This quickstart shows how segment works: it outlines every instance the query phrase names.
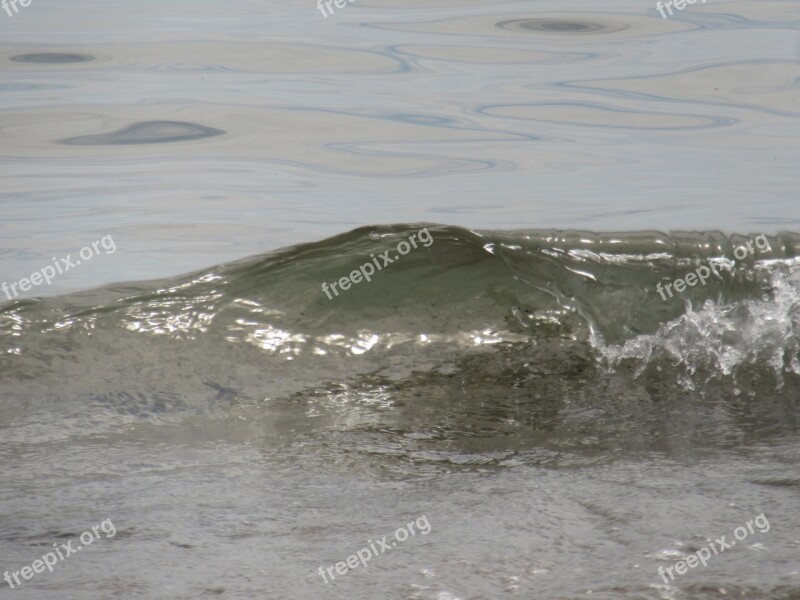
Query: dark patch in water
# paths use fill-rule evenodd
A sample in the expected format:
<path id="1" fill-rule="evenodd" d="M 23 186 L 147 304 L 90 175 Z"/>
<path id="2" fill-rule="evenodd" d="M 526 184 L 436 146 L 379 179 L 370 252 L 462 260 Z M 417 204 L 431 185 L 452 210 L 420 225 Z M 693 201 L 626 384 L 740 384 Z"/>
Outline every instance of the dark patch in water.
<path id="1" fill-rule="evenodd" d="M 0 83 L 0 92 L 15 92 L 20 91 L 43 90 L 68 89 L 68 86 L 55 84 L 22 83 L 14 82 L 9 83 Z"/>
<path id="2" fill-rule="evenodd" d="M 769 486 L 782 487 L 800 487 L 800 478 L 790 479 L 788 478 L 786 479 L 754 480 L 754 483 L 761 485 Z"/>
<path id="3" fill-rule="evenodd" d="M 44 64 L 61 64 L 87 62 L 95 60 L 95 57 L 90 55 L 70 53 L 32 53 L 13 56 L 9 59 L 16 62 Z"/>
<path id="4" fill-rule="evenodd" d="M 62 143 L 72 145 L 116 145 L 168 143 L 195 140 L 222 135 L 227 132 L 194 123 L 169 121 L 148 121 L 134 124 L 114 132 L 82 136 L 58 140 Z"/>
<path id="5" fill-rule="evenodd" d="M 538 31 L 550 33 L 581 34 L 610 33 L 626 28 L 624 25 L 608 25 L 594 22 L 549 18 L 540 18 L 538 19 L 518 19 L 500 22 L 497 27 L 508 30 L 517 31 Z"/>

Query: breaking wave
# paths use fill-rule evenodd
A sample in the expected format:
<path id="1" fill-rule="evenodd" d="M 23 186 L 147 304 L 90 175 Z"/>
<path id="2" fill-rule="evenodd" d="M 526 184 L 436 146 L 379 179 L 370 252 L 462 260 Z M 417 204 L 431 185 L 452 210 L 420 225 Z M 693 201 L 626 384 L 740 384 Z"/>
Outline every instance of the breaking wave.
<path id="1" fill-rule="evenodd" d="M 472 357 L 504 353 L 491 377 L 512 363 L 532 372 L 564 377 L 564 370 L 551 363 L 554 356 L 563 365 L 575 360 L 596 371 L 630 370 L 633 376 L 671 378 L 688 390 L 714 379 L 736 381 L 745 374 L 771 377 L 777 388 L 800 373 L 798 338 L 800 330 L 800 234 L 789 233 L 767 236 L 744 257 L 735 251 L 756 236 L 701 232 L 596 233 L 572 231 L 472 231 L 456 227 L 428 225 L 435 243 L 416 250 L 329 301 L 320 284 L 337 280 L 418 230 L 419 224 L 361 228 L 326 240 L 305 244 L 166 280 L 121 284 L 56 298 L 12 301 L 0 307 L 0 380 L 15 388 L 25 381 L 78 390 L 89 365 L 103 374 L 95 387 L 113 388 L 112 380 L 130 391 L 132 381 L 167 379 L 202 382 L 203 390 L 229 390 L 243 397 L 268 383 L 276 395 L 334 380 L 342 374 L 377 373 L 400 379 L 416 372 L 457 370 Z M 670 297 L 656 289 L 703 267 L 714 265 L 713 276 Z"/>

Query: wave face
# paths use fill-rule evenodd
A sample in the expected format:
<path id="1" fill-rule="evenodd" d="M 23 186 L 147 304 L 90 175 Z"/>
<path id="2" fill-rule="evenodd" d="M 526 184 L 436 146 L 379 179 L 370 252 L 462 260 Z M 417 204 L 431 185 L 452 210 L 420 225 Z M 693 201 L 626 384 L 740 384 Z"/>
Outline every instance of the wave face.
<path id="1" fill-rule="evenodd" d="M 522 372 L 564 376 L 551 362 L 580 363 L 582 376 L 630 370 L 633 377 L 656 377 L 692 389 L 715 380 L 741 384 L 755 372 L 779 389 L 800 375 L 798 336 L 800 323 L 800 234 L 726 236 L 715 232 L 600 234 L 568 231 L 486 232 L 430 225 L 433 244 L 415 249 L 329 300 L 321 283 L 334 282 L 389 249 L 421 229 L 419 225 L 361 228 L 320 242 L 306 244 L 167 280 L 112 286 L 58 298 L 15 301 L 0 307 L 0 379 L 6 389 L 19 392 L 32 382 L 66 392 L 84 390 L 86 364 L 94 364 L 115 374 L 98 387 L 134 386 L 166 380 L 158 369 L 179 369 L 172 383 L 232 390 L 247 397 L 263 397 L 266 377 L 273 397 L 334 381 L 340 373 L 379 373 L 400 379 L 413 373 L 455 371 L 477 356 L 493 357 L 502 371 L 516 364 Z M 711 275 L 680 293 L 665 285 L 692 272 Z M 154 367 L 153 357 L 177 359 Z"/>
<path id="2" fill-rule="evenodd" d="M 278 597 L 319 598 L 316 568 L 346 554 L 369 536 L 373 515 L 428 515 L 444 541 L 394 557 L 403 562 L 393 584 L 406 598 L 472 597 L 438 590 L 491 590 L 475 597 L 507 597 L 506 576 L 517 572 L 534 597 L 578 597 L 593 589 L 602 598 L 666 598 L 657 569 L 697 550 L 697 540 L 724 533 L 764 510 L 772 523 L 762 559 L 743 549 L 716 561 L 714 579 L 686 583 L 687 597 L 714 600 L 735 589 L 739 597 L 784 598 L 798 588 L 789 575 L 778 581 L 752 582 L 753 559 L 762 564 L 793 564 L 796 532 L 789 526 L 797 507 L 798 411 L 798 235 L 769 236 L 770 251 L 736 259 L 737 248 L 754 238 L 707 233 L 478 232 L 429 224 L 433 243 L 413 250 L 329 300 L 322 288 L 389 250 L 389 258 L 421 225 L 369 228 L 163 281 L 115 285 L 62 297 L 14 302 L 0 306 L 0 459 L 8 466 L 11 503 L 31 496 L 58 497 L 67 486 L 80 487 L 79 511 L 85 511 L 86 490 L 97 490 L 115 524 L 126 522 L 131 539 L 171 565 L 176 551 L 165 544 L 163 522 L 192 533 L 168 542 L 200 553 L 220 544 L 222 525 L 197 528 L 198 514 L 231 526 L 228 547 L 247 542 L 240 555 L 259 557 L 250 572 L 281 566 Z M 663 300 L 656 289 L 712 263 L 718 275 Z M 354 577 L 347 597 L 374 597 L 386 580 Z M 431 595 L 415 595 L 409 582 L 431 585 L 421 566 L 448 576 Z M 351 507 L 352 532 L 336 520 Z M 22 527 L 2 533 L 11 549 Z M 236 598 L 253 598 L 253 588 L 243 588 Z"/>

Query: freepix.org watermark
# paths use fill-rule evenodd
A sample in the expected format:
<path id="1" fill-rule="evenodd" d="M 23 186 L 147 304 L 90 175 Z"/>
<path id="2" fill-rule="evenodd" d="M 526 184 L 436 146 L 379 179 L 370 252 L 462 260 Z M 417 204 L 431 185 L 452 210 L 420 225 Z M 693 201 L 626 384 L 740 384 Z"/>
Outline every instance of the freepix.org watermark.
<path id="1" fill-rule="evenodd" d="M 18 287 L 21 292 L 27 292 L 34 286 L 45 284 L 50 285 L 57 274 L 62 274 L 84 262 L 91 260 L 95 255 L 99 255 L 101 247 L 105 250 L 105 254 L 113 254 L 116 250 L 116 246 L 111 235 L 107 235 L 102 238 L 91 243 L 91 247 L 87 245 L 79 251 L 80 260 L 72 261 L 72 255 L 60 258 L 53 257 L 53 265 L 47 265 L 29 276 L 11 284 L 3 282 L 0 287 L 9 301 L 19 296 Z"/>
<path id="2" fill-rule="evenodd" d="M 428 534 L 432 528 L 426 516 L 422 515 L 414 521 L 409 522 L 403 527 L 397 529 L 394 534 L 394 540 L 387 542 L 387 535 L 374 543 L 372 539 L 368 539 L 368 545 L 351 555 L 344 561 L 338 562 L 334 565 L 325 568 L 321 565 L 317 571 L 326 583 L 330 583 L 327 576 L 330 576 L 331 581 L 335 580 L 334 569 L 338 575 L 343 576 L 348 570 L 357 568 L 360 564 L 366 567 L 369 560 L 397 546 L 398 542 L 402 542 L 408 539 L 409 535 L 416 536 L 415 524 L 422 536 Z"/>
<path id="3" fill-rule="evenodd" d="M 12 589 L 21 585 L 20 576 L 26 581 L 31 579 L 34 574 L 42 573 L 46 567 L 51 572 L 60 559 L 62 561 L 93 543 L 96 539 L 100 539 L 99 530 L 106 534 L 107 539 L 116 536 L 116 528 L 109 518 L 99 524 L 92 527 L 90 531 L 83 532 L 78 538 L 82 545 L 72 546 L 73 540 L 61 545 L 53 544 L 55 552 L 46 552 L 40 559 L 34 560 L 30 566 L 24 566 L 20 570 L 10 573 L 6 571 L 3 578 Z"/>
<path id="4" fill-rule="evenodd" d="M 662 18 L 666 19 L 667 15 L 664 10 L 665 6 L 671 17 L 674 14 L 672 10 L 672 4 L 678 10 L 683 10 L 687 4 L 691 5 L 695 4 L 698 0 L 669 0 L 663 3 L 659 0 L 656 4 L 656 9 L 661 13 Z M 701 0 L 704 5 L 707 0 Z"/>
<path id="5" fill-rule="evenodd" d="M 12 17 L 19 12 L 18 4 L 23 7 L 29 7 L 33 0 L 2 0 L 2 7 L 7 13 L 9 17 Z M 11 12 L 12 7 L 14 12 Z"/>
<path id="6" fill-rule="evenodd" d="M 322 290 L 330 300 L 334 299 L 330 292 L 333 291 L 334 295 L 338 296 L 337 284 L 345 292 L 353 284 L 361 283 L 362 279 L 371 282 L 375 269 L 379 271 L 384 267 L 398 260 L 400 256 L 408 254 L 412 248 L 416 249 L 419 240 L 425 248 L 432 246 L 434 240 L 427 227 L 414 234 L 410 235 L 408 241 L 403 240 L 396 245 L 397 254 L 390 258 L 391 250 L 387 250 L 376 257 L 371 253 L 372 262 L 365 263 L 357 270 L 353 270 L 349 275 L 329 284 L 325 282 L 322 283 Z"/>
<path id="7" fill-rule="evenodd" d="M 356 0 L 318 0 L 317 4 L 317 8 L 323 15 L 326 19 L 329 16 L 328 11 L 332 16 L 333 12 L 331 5 L 334 5 L 338 8 L 344 8 L 348 4 Z M 328 12 L 324 11 L 327 7 Z"/>
<path id="8" fill-rule="evenodd" d="M 719 554 L 725 550 L 733 547 L 737 541 L 742 541 L 755 532 L 753 525 L 757 526 L 759 533 L 765 533 L 770 530 L 770 525 L 764 513 L 760 514 L 746 523 L 746 527 L 740 526 L 733 531 L 734 540 L 726 542 L 726 534 L 712 542 L 711 538 L 707 538 L 708 545 L 701 548 L 694 553 L 689 555 L 683 560 L 678 561 L 671 567 L 666 568 L 659 566 L 658 571 L 666 584 L 674 580 L 673 569 L 680 575 L 685 574 L 689 568 L 695 568 L 699 563 L 705 567 L 711 556 Z M 666 579 L 669 573 L 670 580 Z"/>
<path id="9" fill-rule="evenodd" d="M 711 276 L 712 272 L 715 276 L 719 277 L 716 265 L 710 261 L 710 266 L 702 265 L 692 272 L 663 286 L 661 282 L 657 284 L 656 289 L 661 296 L 663 301 L 667 300 L 664 290 L 669 294 L 669 298 L 673 298 L 672 287 L 674 286 L 676 292 L 683 292 L 687 285 L 693 287 L 699 282 L 704 287 L 707 279 Z M 755 254 L 754 244 L 760 253 L 767 252 L 771 252 L 771 247 L 765 235 L 761 234 L 753 240 L 748 241 L 745 245 L 737 246 L 734 250 L 734 255 L 737 260 L 742 260 L 750 254 Z"/>

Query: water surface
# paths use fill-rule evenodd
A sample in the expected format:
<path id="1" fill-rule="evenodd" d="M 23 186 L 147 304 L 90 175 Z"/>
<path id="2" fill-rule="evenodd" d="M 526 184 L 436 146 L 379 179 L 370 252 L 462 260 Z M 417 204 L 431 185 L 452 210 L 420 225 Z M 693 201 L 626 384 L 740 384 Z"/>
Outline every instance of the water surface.
<path id="1" fill-rule="evenodd" d="M 438 600 L 516 598 L 784 599 L 800 595 L 798 474 L 799 311 L 798 106 L 800 5 L 793 1 L 699 2 L 664 20 L 650 1 L 614 0 L 610 3 L 358 0 L 324 18 L 311 0 L 75 3 L 37 0 L 12 17 L 0 15 L 0 283 L 17 281 L 109 234 L 117 246 L 0 307 L 0 574 L 27 566 L 51 548 L 110 518 L 119 532 L 2 595 L 19 598 L 394 598 Z M 657 572 L 762 513 L 772 526 L 668 585 Z M 317 573 L 423 514 L 433 528 L 329 584 Z M 329 301 L 320 284 L 338 280 L 426 226 L 435 240 Z M 706 265 L 721 265 L 719 276 L 664 300 L 656 289 Z M 736 261 L 735 248 L 763 234 L 771 248 Z"/>

